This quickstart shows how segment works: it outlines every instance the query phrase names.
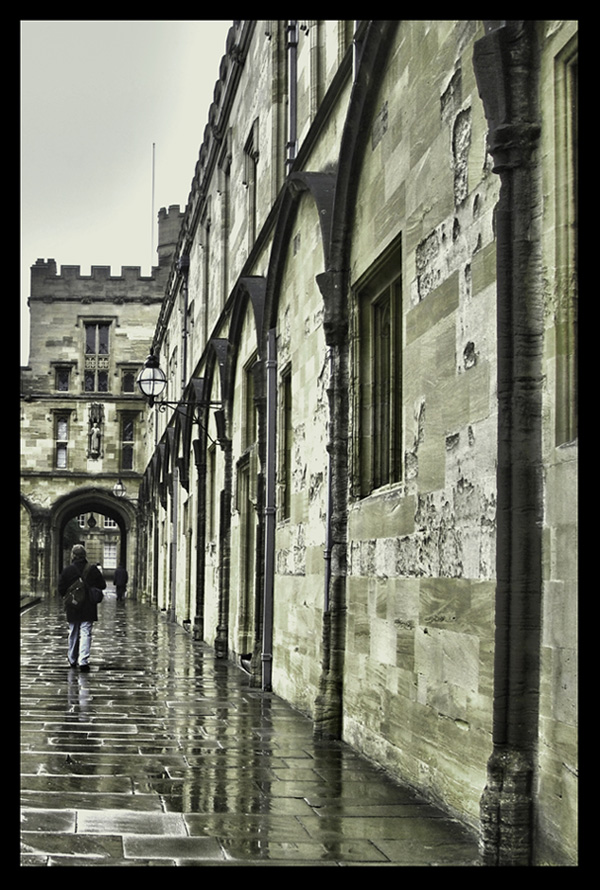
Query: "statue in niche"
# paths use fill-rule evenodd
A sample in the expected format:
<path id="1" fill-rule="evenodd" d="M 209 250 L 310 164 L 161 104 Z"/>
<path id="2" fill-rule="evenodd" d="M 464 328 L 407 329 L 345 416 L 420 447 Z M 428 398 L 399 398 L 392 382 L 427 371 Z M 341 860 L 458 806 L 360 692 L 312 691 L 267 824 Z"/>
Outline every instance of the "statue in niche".
<path id="1" fill-rule="evenodd" d="M 96 460 L 102 458 L 103 454 L 102 450 L 103 446 L 103 425 L 104 413 L 102 405 L 94 403 L 89 406 L 89 416 L 88 449 L 87 453 L 88 459 Z"/>
<path id="2" fill-rule="evenodd" d="M 89 456 L 93 459 L 99 459 L 101 452 L 101 431 L 98 423 L 94 421 L 89 436 Z"/>

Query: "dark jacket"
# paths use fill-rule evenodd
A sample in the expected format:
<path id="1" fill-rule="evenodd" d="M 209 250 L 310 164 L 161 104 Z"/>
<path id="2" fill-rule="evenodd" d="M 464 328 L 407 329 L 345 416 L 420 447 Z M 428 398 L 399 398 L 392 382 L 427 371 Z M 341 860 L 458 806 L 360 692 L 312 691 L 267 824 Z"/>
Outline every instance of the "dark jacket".
<path id="1" fill-rule="evenodd" d="M 115 587 L 126 587 L 128 580 L 128 574 L 124 567 L 120 566 L 115 570 L 114 577 L 114 583 Z"/>
<path id="2" fill-rule="evenodd" d="M 67 607 L 66 614 L 68 622 L 79 621 L 98 621 L 97 605 L 89 600 L 89 587 L 95 587 L 101 590 L 106 589 L 106 582 L 100 570 L 94 565 L 90 565 L 85 579 L 86 593 L 86 599 L 78 608 Z M 58 594 L 63 597 L 70 585 L 77 577 L 82 575 L 88 561 L 83 560 L 74 562 L 63 570 L 60 576 L 58 584 Z"/>

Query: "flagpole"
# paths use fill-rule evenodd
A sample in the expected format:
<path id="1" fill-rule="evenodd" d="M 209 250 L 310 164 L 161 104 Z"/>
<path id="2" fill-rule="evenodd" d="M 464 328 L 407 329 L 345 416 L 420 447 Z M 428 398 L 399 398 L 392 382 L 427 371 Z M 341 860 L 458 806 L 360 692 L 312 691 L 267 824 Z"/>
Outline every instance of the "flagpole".
<path id="1" fill-rule="evenodd" d="M 154 217 L 155 189 L 155 143 L 152 143 L 152 161 L 151 184 L 151 258 L 150 267 L 151 275 L 155 260 L 154 253 L 154 231 L 155 221 Z"/>

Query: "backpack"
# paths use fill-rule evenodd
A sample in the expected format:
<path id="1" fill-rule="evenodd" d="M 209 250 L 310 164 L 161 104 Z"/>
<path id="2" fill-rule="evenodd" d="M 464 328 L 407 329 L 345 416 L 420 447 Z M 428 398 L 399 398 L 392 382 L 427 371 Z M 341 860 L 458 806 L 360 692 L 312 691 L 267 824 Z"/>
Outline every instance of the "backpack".
<path id="1" fill-rule="evenodd" d="M 89 564 L 85 566 L 82 576 L 78 576 L 69 586 L 64 596 L 63 603 L 64 601 L 65 608 L 71 608 L 78 609 L 82 605 L 86 598 L 86 586 L 84 580 L 85 577 L 89 568 Z"/>

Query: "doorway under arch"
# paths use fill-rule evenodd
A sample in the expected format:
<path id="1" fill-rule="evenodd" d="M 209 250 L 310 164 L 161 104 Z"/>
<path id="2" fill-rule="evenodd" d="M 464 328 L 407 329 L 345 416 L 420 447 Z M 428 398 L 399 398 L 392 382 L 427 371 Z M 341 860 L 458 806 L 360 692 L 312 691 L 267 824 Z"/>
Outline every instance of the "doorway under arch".
<path id="1" fill-rule="evenodd" d="M 103 516 L 111 520 L 119 537 L 120 551 L 118 555 L 119 561 L 127 568 L 132 579 L 136 577 L 135 567 L 131 561 L 135 562 L 137 550 L 137 522 L 135 506 L 127 499 L 119 498 L 108 490 L 91 487 L 86 487 L 65 495 L 54 504 L 51 517 L 51 561 L 53 576 L 56 580 L 65 566 L 65 534 L 70 521 L 84 515 Z M 130 593 L 135 593 L 133 584 Z"/>

